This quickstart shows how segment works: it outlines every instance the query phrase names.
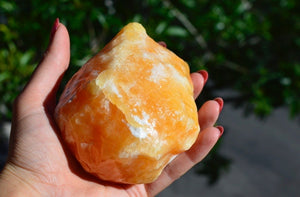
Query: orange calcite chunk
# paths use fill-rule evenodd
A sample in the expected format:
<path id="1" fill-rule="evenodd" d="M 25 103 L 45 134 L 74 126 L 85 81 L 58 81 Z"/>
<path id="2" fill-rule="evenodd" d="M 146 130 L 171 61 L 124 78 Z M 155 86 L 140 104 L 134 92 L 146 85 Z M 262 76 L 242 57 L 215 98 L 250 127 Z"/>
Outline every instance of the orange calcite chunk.
<path id="1" fill-rule="evenodd" d="M 190 148 L 197 138 L 199 131 L 197 109 L 193 97 L 193 88 L 187 63 L 170 51 L 157 43 L 147 35 L 145 29 L 139 23 L 130 23 L 121 30 L 110 43 L 105 46 L 102 50 L 85 64 L 72 78 L 67 84 L 56 108 L 55 117 L 63 138 L 85 170 L 97 176 L 103 180 L 132 184 L 152 182 L 159 176 L 165 166 L 178 154 Z"/>

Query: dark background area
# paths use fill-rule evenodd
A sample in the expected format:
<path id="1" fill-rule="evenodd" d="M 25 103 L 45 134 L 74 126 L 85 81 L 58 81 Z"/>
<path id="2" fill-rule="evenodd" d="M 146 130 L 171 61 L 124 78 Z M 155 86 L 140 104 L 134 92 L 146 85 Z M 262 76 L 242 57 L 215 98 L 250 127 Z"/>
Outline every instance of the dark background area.
<path id="1" fill-rule="evenodd" d="M 241 158 L 232 153 L 237 149 L 250 148 L 257 148 L 266 154 L 275 155 L 278 147 L 290 144 L 295 144 L 299 141 L 300 85 L 300 2 L 296 0 L 234 0 L 230 1 L 204 0 L 130 0 L 126 1 L 116 0 L 90 1 L 70 0 L 50 1 L 34 0 L 1 0 L 0 5 L 0 134 L 0 168 L 4 165 L 8 149 L 9 124 L 12 113 L 12 103 L 29 78 L 32 72 L 43 55 L 49 40 L 51 28 L 55 18 L 59 17 L 60 21 L 68 27 L 71 41 L 71 60 L 70 67 L 65 76 L 61 88 L 76 71 L 91 57 L 99 51 L 106 43 L 110 41 L 123 26 L 132 21 L 140 22 L 146 29 L 148 33 L 154 40 L 166 42 L 169 49 L 189 63 L 192 72 L 205 68 L 209 73 L 209 80 L 197 103 L 199 107 L 205 100 L 222 96 L 227 106 L 222 114 L 218 123 L 225 125 L 225 135 L 208 157 L 190 173 L 205 178 L 200 184 L 213 187 L 234 171 L 235 164 L 239 162 Z M 263 163 L 267 160 L 266 168 L 273 163 L 284 167 L 286 163 L 299 164 L 299 152 L 290 151 L 299 149 L 298 145 L 293 145 L 293 149 L 282 149 L 283 154 L 272 157 L 258 156 L 250 151 L 238 154 L 250 159 L 244 162 L 250 167 L 255 165 L 255 161 Z M 286 177 L 290 170 L 285 173 L 278 173 L 280 177 L 291 185 L 299 183 L 299 179 Z M 244 133 L 252 133 L 256 138 L 249 142 L 249 138 L 244 137 L 243 128 L 252 129 Z M 265 146 L 257 146 L 257 143 L 273 143 L 274 148 L 265 150 Z M 280 124 L 273 133 L 266 124 Z M 240 142 L 236 148 L 228 148 L 228 144 L 235 144 L 231 141 Z M 288 176 L 300 177 L 299 170 Z M 285 138 L 280 135 L 295 136 L 295 138 Z M 229 151 L 224 153 L 224 146 Z M 257 124 L 257 128 L 251 128 Z M 279 159 L 282 163 L 276 163 Z M 246 185 L 251 183 L 244 181 Z"/>

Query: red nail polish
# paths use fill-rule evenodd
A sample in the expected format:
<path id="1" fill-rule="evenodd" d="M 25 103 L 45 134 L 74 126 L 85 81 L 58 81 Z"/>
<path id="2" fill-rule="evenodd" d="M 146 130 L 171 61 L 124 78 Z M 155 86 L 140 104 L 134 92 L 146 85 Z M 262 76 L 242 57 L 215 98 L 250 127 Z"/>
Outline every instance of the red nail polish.
<path id="1" fill-rule="evenodd" d="M 167 44 L 165 42 L 161 41 L 160 41 L 157 43 L 166 48 L 167 48 Z"/>
<path id="2" fill-rule="evenodd" d="M 206 83 L 208 79 L 208 72 L 204 70 L 201 70 L 197 72 L 200 73 L 202 76 L 204 80 L 204 83 Z"/>
<path id="3" fill-rule="evenodd" d="M 224 128 L 221 126 L 216 126 L 216 127 L 220 132 L 219 138 L 223 135 L 224 131 Z"/>
<path id="4" fill-rule="evenodd" d="M 219 112 L 221 112 L 223 108 L 223 105 L 224 103 L 222 98 L 218 97 L 219 98 L 215 98 L 214 101 L 218 102 L 219 106 Z"/>
<path id="5" fill-rule="evenodd" d="M 51 42 L 57 29 L 59 25 L 59 18 L 56 18 L 56 19 L 52 27 L 50 35 L 50 40 Z"/>

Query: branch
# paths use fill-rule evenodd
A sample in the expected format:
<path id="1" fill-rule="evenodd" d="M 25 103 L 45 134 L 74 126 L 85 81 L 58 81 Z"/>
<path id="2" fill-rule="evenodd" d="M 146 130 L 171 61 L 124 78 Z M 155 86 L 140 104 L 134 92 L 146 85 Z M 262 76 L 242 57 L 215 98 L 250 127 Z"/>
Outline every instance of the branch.
<path id="1" fill-rule="evenodd" d="M 163 5 L 170 10 L 174 17 L 176 17 L 182 24 L 187 30 L 190 34 L 194 36 L 196 41 L 200 47 L 204 50 L 203 59 L 204 62 L 213 61 L 215 58 L 215 54 L 208 49 L 208 46 L 203 36 L 199 33 L 197 29 L 187 17 L 178 9 L 172 4 L 170 0 L 163 0 Z M 247 69 L 233 62 L 226 60 L 225 59 L 223 66 L 229 68 L 229 69 L 237 71 L 241 73 L 247 73 Z"/>
<path id="2" fill-rule="evenodd" d="M 190 34 L 194 36 L 196 41 L 200 46 L 202 49 L 207 50 L 207 44 L 202 35 L 198 32 L 197 28 L 193 25 L 185 15 L 180 11 L 168 0 L 163 0 L 163 5 L 170 10 L 173 15 L 181 22 L 190 33 Z"/>

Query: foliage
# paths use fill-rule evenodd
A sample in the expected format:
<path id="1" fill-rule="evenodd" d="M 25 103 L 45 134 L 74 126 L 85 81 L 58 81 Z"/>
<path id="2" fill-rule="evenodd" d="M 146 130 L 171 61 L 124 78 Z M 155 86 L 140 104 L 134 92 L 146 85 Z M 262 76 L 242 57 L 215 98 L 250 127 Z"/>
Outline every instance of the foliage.
<path id="1" fill-rule="evenodd" d="M 299 57 L 300 37 L 299 1 L 293 0 L 235 0 L 231 1 L 183 0 L 170 1 L 150 0 L 139 1 L 135 0 L 126 1 L 116 0 L 95 1 L 63 0 L 57 1 L 51 0 L 46 3 L 42 0 L 16 1 L 3 0 L 0 4 L 0 28 L 1 44 L 0 53 L 1 111 L 3 118 L 10 118 L 11 108 L 10 104 L 27 80 L 34 67 L 43 54 L 46 47 L 52 22 L 57 17 L 69 28 L 71 39 L 71 67 L 66 79 L 73 73 L 89 58 L 98 51 L 126 24 L 131 21 L 141 22 L 154 39 L 165 41 L 169 48 L 185 59 L 190 64 L 192 72 L 201 69 L 207 69 L 213 82 L 206 87 L 207 97 L 214 96 L 219 90 L 234 89 L 239 93 L 225 99 L 226 103 L 230 101 L 239 106 L 243 105 L 247 112 L 263 116 L 270 114 L 273 109 L 284 105 L 289 105 L 292 116 L 300 113 L 299 91 L 300 87 L 300 68 Z"/>
<path id="2" fill-rule="evenodd" d="M 50 0 L 46 2 L 41 0 L 0 0 L 0 7 L 0 114 L 2 119 L 11 119 L 11 104 L 13 100 L 25 84 L 37 63 L 42 57 L 48 42 L 51 26 L 57 16 L 68 27 L 71 41 L 71 59 L 70 68 L 65 76 L 64 83 L 69 79 L 74 72 L 99 50 L 128 22 L 135 21 L 142 23 L 151 37 L 158 41 L 162 40 L 166 42 L 169 48 L 188 62 L 192 71 L 207 69 L 210 75 L 210 79 L 201 98 L 196 101 L 200 104 L 203 100 L 215 98 L 221 91 L 234 90 L 234 94 L 224 97 L 226 103 L 231 102 L 237 106 L 244 108 L 246 113 L 254 113 L 259 116 L 263 117 L 270 114 L 274 108 L 282 106 L 289 106 L 291 115 L 298 115 L 300 111 L 300 57 L 299 53 L 300 43 L 300 2 L 296 0 L 236 0 L 228 1 L 206 0 L 105 0 L 101 1 L 59 0 L 60 1 Z"/>

